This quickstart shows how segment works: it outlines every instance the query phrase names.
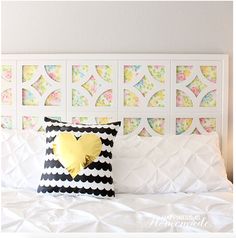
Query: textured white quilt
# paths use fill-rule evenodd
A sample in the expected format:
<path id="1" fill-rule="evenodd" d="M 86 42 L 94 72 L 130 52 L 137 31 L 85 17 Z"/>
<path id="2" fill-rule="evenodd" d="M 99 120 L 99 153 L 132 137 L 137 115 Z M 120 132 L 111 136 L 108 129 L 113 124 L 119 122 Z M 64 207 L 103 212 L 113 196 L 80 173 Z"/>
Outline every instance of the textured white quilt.
<path id="1" fill-rule="evenodd" d="M 153 232 L 232 232 L 233 227 L 232 206 L 233 194 L 230 192 L 213 192 L 197 194 L 187 194 L 183 193 L 171 194 L 138 195 L 124 194 L 117 194 L 116 199 L 100 199 L 84 196 L 75 197 L 62 195 L 55 196 L 47 195 L 39 195 L 35 191 L 16 189 L 2 188 L 2 232 L 34 232 L 38 231 L 53 232 Z"/>

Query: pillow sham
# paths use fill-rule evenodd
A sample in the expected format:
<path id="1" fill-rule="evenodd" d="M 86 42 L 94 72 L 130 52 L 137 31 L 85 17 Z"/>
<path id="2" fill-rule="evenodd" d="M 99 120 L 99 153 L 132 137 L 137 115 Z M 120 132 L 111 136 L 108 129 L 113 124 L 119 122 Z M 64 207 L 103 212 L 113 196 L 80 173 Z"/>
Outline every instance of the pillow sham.
<path id="1" fill-rule="evenodd" d="M 1 136 L 1 180 L 2 186 L 10 188 L 15 188 L 35 190 L 38 185 L 39 180 L 43 169 L 42 158 L 45 153 L 45 137 L 43 133 L 40 133 L 34 130 L 26 129 L 28 130 L 12 129 L 1 129 L 0 138 Z"/>
<path id="2" fill-rule="evenodd" d="M 232 185 L 227 179 L 224 163 L 219 148 L 219 139 L 217 133 L 213 133 L 209 135 L 173 135 L 161 137 L 119 136 L 115 140 L 113 152 L 113 174 L 115 190 L 116 193 L 162 193 L 185 192 L 192 192 L 196 193 L 200 192 L 215 191 L 231 190 Z"/>
<path id="3" fill-rule="evenodd" d="M 117 133 L 121 122 L 116 122 L 107 124 L 97 125 L 87 124 L 89 125 L 82 124 L 78 125 L 62 122 L 48 118 L 45 118 L 46 134 L 46 152 L 43 172 L 41 178 L 37 191 L 39 193 L 57 193 L 78 194 L 82 195 L 86 194 L 98 197 L 115 197 L 112 174 L 112 163 L 111 165 L 113 140 Z"/>

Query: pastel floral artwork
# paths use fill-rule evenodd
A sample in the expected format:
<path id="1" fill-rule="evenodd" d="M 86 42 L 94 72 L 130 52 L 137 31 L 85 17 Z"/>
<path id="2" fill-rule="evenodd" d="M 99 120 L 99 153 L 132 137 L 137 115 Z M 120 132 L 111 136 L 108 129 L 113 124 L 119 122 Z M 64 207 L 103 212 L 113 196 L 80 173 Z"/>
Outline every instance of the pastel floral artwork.
<path id="1" fill-rule="evenodd" d="M 157 133 L 161 135 L 164 135 L 165 131 L 165 119 L 163 118 L 149 118 L 147 119 L 148 123 L 153 130 Z"/>
<path id="2" fill-rule="evenodd" d="M 181 90 L 176 90 L 176 106 L 179 107 L 192 107 L 193 105 L 193 103 L 189 96 L 184 92 Z"/>
<path id="3" fill-rule="evenodd" d="M 187 79 L 191 76 L 192 72 L 193 66 L 176 66 L 176 82 L 179 83 L 186 80 Z"/>
<path id="4" fill-rule="evenodd" d="M 157 133 L 157 134 L 164 135 L 165 129 L 165 119 L 163 118 L 147 118 L 148 123 L 151 129 Z M 124 133 L 125 135 L 130 133 L 134 131 L 134 130 L 138 128 L 141 122 L 141 118 L 124 118 Z M 140 131 L 139 135 L 142 136 L 150 136 L 150 133 L 144 128 Z"/>
<path id="5" fill-rule="evenodd" d="M 134 134 L 145 137 L 163 135 L 172 131 L 173 127 L 177 135 L 186 134 L 204 134 L 222 130 L 220 114 L 222 109 L 215 106 L 222 106 L 221 98 L 223 84 L 216 80 L 221 80 L 221 75 L 216 75 L 222 73 L 220 60 L 217 64 L 220 68 L 213 65 L 211 60 L 209 66 L 207 60 L 201 61 L 196 60 L 188 61 L 176 60 L 167 64 L 152 60 L 146 61 L 130 60 L 128 64 L 124 65 L 122 60 L 116 64 L 113 59 L 111 65 L 104 63 L 106 61 L 83 61 L 79 64 L 71 65 L 71 61 L 68 62 L 70 75 L 66 74 L 72 82 L 64 82 L 64 67 L 58 63 L 49 64 L 38 61 L 22 64 L 23 61 L 15 61 L 10 65 L 6 64 L 1 66 L 1 75 L 4 85 L 1 94 L 1 102 L 4 110 L 1 122 L 1 128 L 15 128 L 15 124 L 23 129 L 34 129 L 42 132 L 46 130 L 42 125 L 42 116 L 30 112 L 45 110 L 45 115 L 58 115 L 62 117 L 51 117 L 58 120 L 66 121 L 70 108 L 73 112 L 72 123 L 79 124 L 95 123 L 100 124 L 106 124 L 118 118 L 123 120 L 123 135 Z M 15 104 L 15 88 L 21 92 L 22 106 Z M 68 107 L 66 94 L 69 94 L 70 107 Z M 176 65 L 176 61 L 180 65 L 170 68 L 168 64 Z M 19 115 L 14 112 L 20 106 Z M 53 107 L 62 105 L 54 111 Z M 8 113 L 11 109 L 15 114 Z M 17 83 L 14 79 L 17 74 Z M 219 122 L 220 128 L 217 127 Z"/>
<path id="6" fill-rule="evenodd" d="M 102 93 L 98 98 L 95 105 L 98 107 L 105 106 L 111 106 L 112 104 L 112 90 L 110 90 L 112 89 L 108 90 Z"/>
<path id="7" fill-rule="evenodd" d="M 161 90 L 157 92 L 156 92 L 150 99 L 148 103 L 148 107 L 164 107 L 165 105 L 164 101 L 165 99 L 165 90 Z"/>
<path id="8" fill-rule="evenodd" d="M 139 125 L 141 121 L 141 118 L 124 118 L 124 122 L 123 126 L 124 132 L 125 135 L 130 133 L 134 131 Z"/>
<path id="9" fill-rule="evenodd" d="M 22 119 L 22 129 L 26 130 L 30 129 L 34 129 L 32 130 L 36 129 L 40 132 L 44 132 L 45 130 L 46 129 L 42 126 L 41 126 L 37 129 L 39 123 L 39 118 L 34 116 L 23 116 Z M 55 118 L 54 118 L 54 119 L 58 120 Z"/>
<path id="10" fill-rule="evenodd" d="M 88 106 L 89 104 L 88 100 L 85 96 L 81 95 L 79 91 L 75 89 L 72 89 L 72 106 Z"/>
<path id="11" fill-rule="evenodd" d="M 62 67 L 59 65 L 45 65 L 45 70 L 48 76 L 55 81 L 60 82 L 61 78 L 62 71 L 61 73 Z"/>
<path id="12" fill-rule="evenodd" d="M 98 83 L 96 79 L 92 76 L 91 76 L 88 81 L 83 84 L 82 87 L 88 91 L 91 96 L 92 96 L 96 93 L 98 89 L 101 85 L 102 84 Z"/>
<path id="13" fill-rule="evenodd" d="M 40 132 L 45 132 L 45 130 L 43 126 L 42 126 L 37 130 Z"/>
<path id="14" fill-rule="evenodd" d="M 96 117 L 95 120 L 97 124 L 106 124 L 110 122 L 111 122 L 112 118 L 110 117 Z"/>
<path id="15" fill-rule="evenodd" d="M 133 86 L 140 91 L 144 97 L 148 94 L 149 91 L 153 89 L 154 86 L 152 82 L 151 83 L 145 75 L 138 83 Z"/>
<path id="16" fill-rule="evenodd" d="M 201 134 L 197 128 L 195 128 L 191 134 L 195 134 L 200 135 Z"/>
<path id="17" fill-rule="evenodd" d="M 8 89 L 4 90 L 1 94 L 1 101 L 2 105 L 12 105 L 12 89 Z"/>
<path id="18" fill-rule="evenodd" d="M 84 124 L 88 123 L 89 120 L 88 117 L 73 117 L 72 119 L 72 123 L 75 124 Z"/>
<path id="19" fill-rule="evenodd" d="M 216 131 L 216 118 L 201 118 L 199 119 L 202 126 L 205 130 L 205 131 L 209 133 L 215 131 Z"/>
<path id="20" fill-rule="evenodd" d="M 165 83 L 166 79 L 166 67 L 162 65 L 147 65 L 145 70 L 149 70 L 145 72 L 146 75 L 141 75 L 141 65 L 124 65 L 124 82 L 129 83 L 136 80 L 136 83 L 132 85 L 134 89 L 139 91 L 142 95 L 142 96 L 137 92 L 134 91 L 127 88 L 124 89 L 124 107 L 139 107 L 142 97 L 148 97 L 146 103 L 148 107 L 165 107 L 165 89 L 157 90 L 151 97 L 148 95 L 154 88 L 154 81 L 156 80 L 161 84 Z M 142 78 L 137 82 L 138 77 Z"/>
<path id="21" fill-rule="evenodd" d="M 217 67 L 215 66 L 200 66 L 200 69 L 205 78 L 214 83 L 216 83 L 217 77 Z"/>
<path id="22" fill-rule="evenodd" d="M 42 76 L 40 76 L 40 77 L 36 82 L 32 84 L 32 88 L 33 86 L 41 96 L 51 87 L 51 84 L 47 82 L 47 80 Z"/>
<path id="23" fill-rule="evenodd" d="M 211 90 L 213 91 L 208 92 L 203 98 L 200 104 L 201 107 L 216 107 L 216 90 Z"/>
<path id="24" fill-rule="evenodd" d="M 133 81 L 139 74 L 139 70 L 141 69 L 141 65 L 125 65 L 124 68 L 124 82 L 127 83 Z"/>
<path id="25" fill-rule="evenodd" d="M 25 82 L 31 80 L 36 72 L 37 72 L 38 68 L 38 66 L 36 65 L 23 65 L 22 68 L 22 82 Z"/>
<path id="26" fill-rule="evenodd" d="M 104 80 L 108 82 L 112 82 L 112 68 L 110 66 L 106 65 L 96 65 L 96 70 L 99 76 Z"/>
<path id="27" fill-rule="evenodd" d="M 80 82 L 84 80 L 88 77 L 89 71 L 89 66 L 87 65 L 73 65 L 72 68 L 72 81 L 73 83 L 78 82 Z"/>
<path id="28" fill-rule="evenodd" d="M 7 81 L 7 82 L 11 82 L 12 78 L 12 66 L 10 65 L 2 65 L 1 68 L 1 78 Z"/>
<path id="29" fill-rule="evenodd" d="M 4 129 L 12 129 L 13 128 L 12 123 L 12 117 L 10 116 L 1 116 L 1 127 Z"/>
<path id="30" fill-rule="evenodd" d="M 153 78 L 161 83 L 165 83 L 166 79 L 165 77 L 166 71 L 165 66 L 157 65 L 148 65 L 148 69 L 150 73 Z"/>
<path id="31" fill-rule="evenodd" d="M 33 106 L 37 106 L 39 104 L 38 100 L 34 95 L 33 93 L 26 89 L 22 89 L 22 104 L 24 105 Z"/>
<path id="32" fill-rule="evenodd" d="M 148 131 L 144 128 L 139 132 L 139 134 L 137 135 L 144 137 L 151 137 L 151 136 Z"/>
<path id="33" fill-rule="evenodd" d="M 60 90 L 55 90 L 57 91 L 53 91 L 52 94 L 51 92 L 45 101 L 45 105 L 48 106 L 59 106 L 61 103 L 61 94 Z"/>
<path id="34" fill-rule="evenodd" d="M 194 97 L 198 97 L 200 93 L 204 90 L 206 90 L 208 86 L 207 84 L 203 82 L 203 79 L 201 79 L 197 76 L 185 87 L 187 88 L 196 96 Z M 180 90 L 176 90 L 176 106 L 179 107 L 192 107 L 193 103 L 191 99 L 184 91 Z M 217 73 L 217 67 L 215 66 L 200 66 L 201 74 L 202 72 L 202 77 L 204 77 L 212 83 L 216 83 Z M 193 66 L 178 66 L 176 67 L 177 79 L 177 83 L 181 83 L 183 81 L 187 79 L 193 74 L 193 69 L 192 71 Z M 216 107 L 216 90 L 212 90 L 204 95 L 200 103 L 200 107 Z"/>
<path id="35" fill-rule="evenodd" d="M 23 116 L 22 119 L 22 129 L 33 129 L 37 126 L 39 119 L 38 117 L 30 116 Z"/>
<path id="36" fill-rule="evenodd" d="M 176 118 L 176 134 L 179 135 L 187 131 L 191 125 L 193 121 L 193 119 L 191 118 Z"/>
<path id="37" fill-rule="evenodd" d="M 58 89 L 51 91 L 50 89 L 61 81 L 62 69 L 62 65 L 56 65 L 52 64 L 52 65 L 38 65 L 22 65 L 22 80 L 23 84 L 22 93 L 22 105 L 27 106 L 38 106 L 42 104 L 45 106 L 60 106 L 61 102 L 61 91 Z M 42 103 L 41 100 L 44 95 L 46 98 Z M 30 85 L 26 82 L 31 81 Z"/>
<path id="38" fill-rule="evenodd" d="M 124 106 L 131 107 L 135 107 L 139 106 L 139 97 L 134 93 L 127 89 L 124 89 Z"/>
<path id="39" fill-rule="evenodd" d="M 196 97 L 201 93 L 201 91 L 207 87 L 207 85 L 205 84 L 196 76 L 194 80 L 189 84 L 187 86 L 193 93 Z"/>

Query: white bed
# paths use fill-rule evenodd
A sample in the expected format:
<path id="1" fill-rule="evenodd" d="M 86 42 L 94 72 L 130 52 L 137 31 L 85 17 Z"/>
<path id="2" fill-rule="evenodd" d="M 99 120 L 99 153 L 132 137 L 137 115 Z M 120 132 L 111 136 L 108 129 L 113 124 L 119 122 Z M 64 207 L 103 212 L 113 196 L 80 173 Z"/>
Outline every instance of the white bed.
<path id="1" fill-rule="evenodd" d="M 179 192 L 175 193 L 162 193 L 144 194 L 120 193 L 119 190 L 131 188 L 118 187 L 115 199 L 103 199 L 86 196 L 39 194 L 36 191 L 39 181 L 43 164 L 42 162 L 45 150 L 44 145 L 45 136 L 33 131 L 9 131 L 1 132 L 2 146 L 3 150 L 1 155 L 2 163 L 2 222 L 1 227 L 3 232 L 36 232 L 34 231 L 47 232 L 232 232 L 233 228 L 233 191 L 221 189 L 217 191 L 208 192 L 188 193 Z M 116 170 L 115 182 L 119 182 L 117 178 L 117 171 Z M 119 165 L 117 160 L 115 166 Z M 133 173 L 129 173 L 131 178 Z M 146 160 L 151 159 L 147 157 Z"/>
<path id="2" fill-rule="evenodd" d="M 37 231 L 54 232 L 233 232 L 233 198 L 232 185 L 227 179 L 223 160 L 220 152 L 218 140 L 180 138 L 174 138 L 170 144 L 159 141 L 162 137 L 174 135 L 209 134 L 214 131 L 219 134 L 222 154 L 227 165 L 228 92 L 228 55 L 209 55 L 141 54 L 81 55 L 7 55 L 3 56 L 3 72 L 2 77 L 5 99 L 8 99 L 7 89 L 12 90 L 12 103 L 3 105 L 2 116 L 2 128 L 17 129 L 22 132 L 7 130 L 1 132 L 2 152 L 1 156 L 2 188 L 2 232 L 33 232 Z M 86 196 L 75 196 L 48 194 L 40 194 L 36 192 L 42 172 L 45 152 L 45 136 L 35 131 L 42 131 L 44 127 L 44 116 L 53 117 L 67 122 L 94 123 L 121 120 L 122 124 L 119 135 L 138 136 L 136 135 L 153 136 L 144 143 L 139 139 L 131 139 L 128 143 L 124 141 L 113 151 L 112 170 L 116 197 L 112 199 L 102 199 Z M 100 84 L 99 93 L 92 94 L 84 86 L 94 78 Z M 99 98 L 107 92 L 112 92 L 109 103 L 104 106 L 97 105 Z M 37 83 L 41 81 L 42 75 L 48 84 L 45 94 L 41 96 Z M 73 90 L 77 90 L 86 98 L 84 105 L 77 105 L 77 97 Z M 82 79 L 76 77 L 81 66 L 87 70 Z M 165 92 L 165 99 L 155 99 L 161 91 Z M 189 87 L 197 82 L 199 86 L 197 94 L 195 87 Z M 62 94 L 55 93 L 56 88 Z M 30 92 L 34 97 L 31 101 Z M 146 77 L 149 83 L 144 83 Z M 186 97 L 189 103 L 184 103 Z M 23 90 L 29 91 L 22 94 Z M 143 83 L 145 88 L 140 87 Z"/>
<path id="3" fill-rule="evenodd" d="M 189 194 L 181 193 L 145 195 L 123 194 L 117 194 L 115 199 L 101 199 L 85 196 L 81 196 L 77 197 L 61 195 L 56 196 L 46 195 L 40 195 L 35 192 L 37 191 L 29 190 L 2 188 L 2 231 L 7 232 L 77 232 L 233 232 L 233 227 L 232 206 L 233 194 L 230 192 L 213 192 L 197 194 Z"/>

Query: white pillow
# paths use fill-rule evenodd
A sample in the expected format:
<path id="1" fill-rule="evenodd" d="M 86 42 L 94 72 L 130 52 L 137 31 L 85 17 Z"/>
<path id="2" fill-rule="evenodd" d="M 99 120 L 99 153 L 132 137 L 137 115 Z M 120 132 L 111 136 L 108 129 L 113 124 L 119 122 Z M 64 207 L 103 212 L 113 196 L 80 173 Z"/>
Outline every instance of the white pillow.
<path id="1" fill-rule="evenodd" d="M 45 152 L 45 134 L 41 133 L 31 130 L 10 130 L 2 129 L 1 132 L 1 172 L 2 186 L 14 188 L 24 188 L 36 190 L 41 174 L 43 167 L 43 160 Z"/>
<path id="2" fill-rule="evenodd" d="M 116 137 L 113 150 L 113 176 L 116 193 L 160 193 L 183 192 L 201 192 L 227 190 L 232 190 L 232 184 L 227 179 L 224 163 L 219 148 L 219 141 L 217 133 L 213 133 L 209 135 L 173 135 L 161 137 L 120 136 Z"/>

